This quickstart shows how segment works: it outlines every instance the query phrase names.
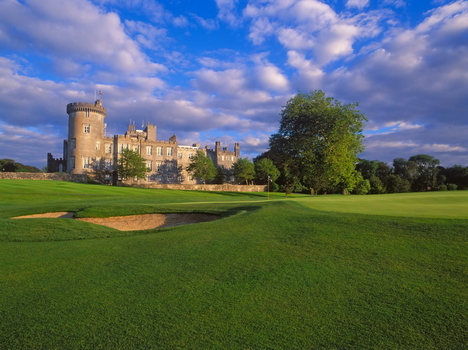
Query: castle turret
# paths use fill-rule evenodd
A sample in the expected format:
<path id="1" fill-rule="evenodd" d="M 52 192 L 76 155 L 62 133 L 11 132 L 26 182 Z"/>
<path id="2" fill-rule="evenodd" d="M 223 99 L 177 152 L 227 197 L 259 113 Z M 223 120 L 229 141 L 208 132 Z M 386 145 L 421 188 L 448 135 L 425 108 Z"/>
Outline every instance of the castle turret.
<path id="1" fill-rule="evenodd" d="M 67 172 L 72 173 L 82 173 L 86 171 L 91 163 L 101 155 L 101 142 L 105 136 L 105 126 L 104 119 L 106 116 L 106 108 L 102 107 L 102 100 L 98 100 L 93 103 L 74 102 L 67 105 L 67 113 L 69 117 L 68 152 L 67 153 Z"/>
<path id="2" fill-rule="evenodd" d="M 240 145 L 239 143 L 235 143 L 234 149 L 235 157 L 238 157 L 236 158 L 240 157 Z"/>

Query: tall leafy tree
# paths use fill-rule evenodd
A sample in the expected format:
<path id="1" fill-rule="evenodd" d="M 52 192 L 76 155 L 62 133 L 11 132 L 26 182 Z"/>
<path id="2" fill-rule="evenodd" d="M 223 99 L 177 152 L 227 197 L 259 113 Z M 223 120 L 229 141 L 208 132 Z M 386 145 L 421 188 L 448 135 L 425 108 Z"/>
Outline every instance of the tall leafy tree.
<path id="1" fill-rule="evenodd" d="M 267 158 L 262 158 L 262 159 L 254 161 L 255 175 L 257 183 L 262 184 L 267 184 L 268 181 L 275 182 L 278 178 L 280 176 L 280 172 L 273 162 L 273 161 Z"/>
<path id="2" fill-rule="evenodd" d="M 406 179 L 411 184 L 418 175 L 417 167 L 415 162 L 410 160 L 407 160 L 403 158 L 395 158 L 393 161 L 393 173 L 401 178 Z"/>
<path id="3" fill-rule="evenodd" d="M 218 173 L 218 172 L 211 158 L 209 158 L 202 150 L 197 150 L 196 154 L 192 157 L 189 165 L 186 169 L 193 177 L 202 180 L 204 184 L 215 179 Z"/>
<path id="4" fill-rule="evenodd" d="M 118 163 L 118 173 L 120 177 L 124 180 L 134 178 L 143 178 L 146 176 L 147 168 L 145 163 L 145 159 L 136 151 L 124 148 L 120 156 Z"/>
<path id="5" fill-rule="evenodd" d="M 409 192 L 411 187 L 410 183 L 407 179 L 400 176 L 394 174 L 390 174 L 387 179 L 387 193 L 400 193 Z"/>
<path id="6" fill-rule="evenodd" d="M 468 167 L 464 167 L 460 165 L 454 165 L 449 168 L 440 168 L 441 173 L 445 176 L 447 185 L 451 184 L 456 185 L 458 189 L 462 189 L 464 190 L 468 189 Z"/>
<path id="7" fill-rule="evenodd" d="M 255 176 L 255 171 L 254 164 L 249 159 L 245 158 L 239 158 L 233 165 L 233 170 L 234 176 L 239 183 L 243 182 L 247 185 L 249 181 L 253 180 Z"/>
<path id="8" fill-rule="evenodd" d="M 435 189 L 438 183 L 437 183 L 439 168 L 440 161 L 432 156 L 424 154 L 421 154 L 410 157 L 408 161 L 412 162 L 416 165 L 417 173 L 417 178 L 412 182 L 413 190 L 418 191 L 424 191 L 430 189 Z"/>
<path id="9" fill-rule="evenodd" d="M 331 189 L 352 190 L 356 184 L 358 177 L 355 172 L 355 165 L 358 160 L 357 156 L 364 148 L 362 142 L 363 137 L 362 131 L 366 118 L 357 108 L 358 104 L 343 104 L 331 97 L 327 97 L 323 91 L 318 90 L 307 94 L 300 93 L 288 101 L 282 111 L 279 131 L 270 137 L 270 146 L 271 156 L 285 178 L 286 186 L 296 186 L 300 184 L 313 190 L 326 192 Z"/>

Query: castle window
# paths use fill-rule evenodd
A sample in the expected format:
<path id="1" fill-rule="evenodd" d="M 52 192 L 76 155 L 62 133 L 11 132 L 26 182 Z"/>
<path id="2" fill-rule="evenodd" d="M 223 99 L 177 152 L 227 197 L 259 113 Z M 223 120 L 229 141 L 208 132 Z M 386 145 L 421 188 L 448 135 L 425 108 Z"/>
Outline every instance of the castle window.
<path id="1" fill-rule="evenodd" d="M 183 155 L 182 156 L 182 152 L 178 152 L 177 157 L 180 159 L 182 159 Z"/>
<path id="2" fill-rule="evenodd" d="M 159 172 L 161 169 L 162 163 L 163 162 L 159 161 L 157 162 L 156 163 L 156 168 Z"/>
<path id="3" fill-rule="evenodd" d="M 172 149 L 173 151 L 172 147 L 167 147 L 167 156 L 172 156 Z"/>
<path id="4" fill-rule="evenodd" d="M 100 150 L 100 141 L 96 141 L 96 150 Z"/>
<path id="5" fill-rule="evenodd" d="M 225 156 L 221 156 L 221 160 L 224 161 L 225 160 Z"/>
<path id="6" fill-rule="evenodd" d="M 89 169 L 89 157 L 83 157 L 83 168 L 87 169 L 88 167 Z"/>
<path id="7" fill-rule="evenodd" d="M 158 147 L 156 148 L 157 154 L 157 156 L 162 156 L 162 147 Z"/>
<path id="8" fill-rule="evenodd" d="M 111 170 L 112 168 L 112 160 L 110 159 L 105 159 L 105 167 L 107 170 Z"/>
<path id="9" fill-rule="evenodd" d="M 148 155 L 152 155 L 152 146 L 146 146 L 146 154 Z"/>
<path id="10" fill-rule="evenodd" d="M 135 152 L 139 152 L 139 146 L 138 145 L 134 145 L 133 147 L 133 151 Z"/>
<path id="11" fill-rule="evenodd" d="M 152 171 L 152 161 L 146 161 L 146 165 L 147 171 Z"/>
<path id="12" fill-rule="evenodd" d="M 71 165 L 70 163 L 72 169 L 76 168 L 75 167 L 75 157 L 70 157 L 70 161 Z"/>
<path id="13" fill-rule="evenodd" d="M 71 149 L 76 149 L 76 139 L 74 138 L 69 141 L 71 141 L 70 144 Z"/>
<path id="14" fill-rule="evenodd" d="M 90 133 L 90 124 L 85 124 L 84 123 L 83 128 L 84 133 Z"/>
<path id="15" fill-rule="evenodd" d="M 128 144 L 120 144 L 118 145 L 119 153 L 122 153 L 123 149 L 128 149 L 128 147 L 129 149 Z"/>
<path id="16" fill-rule="evenodd" d="M 189 153 L 188 156 L 189 160 L 190 159 L 193 157 L 193 153 Z"/>
<path id="17" fill-rule="evenodd" d="M 105 152 L 110 154 L 111 152 L 112 154 L 112 148 L 111 144 L 105 144 Z"/>

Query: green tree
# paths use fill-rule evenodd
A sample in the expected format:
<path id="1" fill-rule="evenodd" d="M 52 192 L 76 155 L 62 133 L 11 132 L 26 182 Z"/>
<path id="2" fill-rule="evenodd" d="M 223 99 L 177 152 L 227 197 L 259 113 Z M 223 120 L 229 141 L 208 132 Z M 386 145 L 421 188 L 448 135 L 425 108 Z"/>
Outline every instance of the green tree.
<path id="1" fill-rule="evenodd" d="M 458 189 L 462 189 L 464 190 L 468 189 L 468 167 L 464 167 L 460 165 L 454 165 L 449 168 L 441 168 L 440 171 L 446 178 L 447 187 L 450 184 L 455 184 Z M 450 190 L 454 188 L 454 186 L 450 186 Z"/>
<path id="2" fill-rule="evenodd" d="M 389 174 L 390 174 L 390 168 L 384 162 L 380 162 L 376 160 L 368 161 L 370 160 L 360 159 L 358 164 L 356 164 L 356 170 L 361 173 L 364 179 L 369 180 L 370 188 L 369 192 L 372 194 L 380 194 L 386 192 L 386 188 L 385 184 Z"/>
<path id="3" fill-rule="evenodd" d="M 26 165 L 13 161 L 15 160 L 9 159 L 0 159 L 0 172 L 42 172 L 37 167 Z"/>
<path id="4" fill-rule="evenodd" d="M 245 158 L 239 158 L 233 165 L 233 170 L 234 176 L 239 183 L 245 181 L 245 184 L 248 185 L 249 180 L 253 180 L 255 176 L 255 171 L 254 164 L 249 159 Z"/>
<path id="5" fill-rule="evenodd" d="M 370 161 L 365 159 L 359 159 L 359 163 L 356 164 L 356 170 L 359 171 L 364 179 L 370 179 L 371 177 L 376 175 L 378 166 L 378 162 L 379 161 L 375 160 Z"/>
<path id="6" fill-rule="evenodd" d="M 217 169 L 212 160 L 201 150 L 197 150 L 196 154 L 192 157 L 189 165 L 186 169 L 189 174 L 193 177 L 202 180 L 204 184 L 215 179 L 218 173 Z"/>
<path id="7" fill-rule="evenodd" d="M 415 191 L 425 191 L 429 189 L 435 189 L 438 184 L 437 178 L 438 180 L 439 167 L 440 161 L 432 156 L 424 154 L 421 154 L 410 157 L 408 161 L 414 163 L 416 167 L 417 171 L 417 176 L 414 180 L 412 184 L 412 189 Z"/>
<path id="8" fill-rule="evenodd" d="M 255 175 L 258 184 L 267 184 L 268 181 L 275 182 L 278 178 L 280 176 L 280 172 L 276 166 L 274 165 L 273 161 L 267 158 L 262 158 L 262 159 L 254 161 Z"/>
<path id="9" fill-rule="evenodd" d="M 92 181 L 102 184 L 109 183 L 111 180 L 112 173 L 112 169 L 108 169 L 106 166 L 105 158 L 101 157 L 102 158 L 97 158 L 92 161 L 89 166 L 89 170 L 90 169 L 88 174 Z"/>
<path id="10" fill-rule="evenodd" d="M 364 123 L 367 119 L 357 108 L 358 104 L 342 104 L 334 98 L 325 96 L 323 91 L 319 90 L 308 94 L 300 93 L 288 101 L 282 111 L 279 131 L 270 137 L 270 146 L 271 156 L 285 178 L 285 186 L 296 186 L 300 184 L 316 192 L 326 192 L 331 189 L 352 190 L 356 183 L 355 165 L 358 160 L 357 156 L 363 149 L 362 139 L 363 139 L 362 131 Z"/>
<path id="11" fill-rule="evenodd" d="M 401 178 L 405 179 L 410 183 L 412 183 L 417 176 L 417 168 L 415 162 L 406 160 L 407 159 L 401 158 L 395 158 L 393 161 L 393 173 Z"/>
<path id="12" fill-rule="evenodd" d="M 368 194 L 371 188 L 370 180 L 363 178 L 361 174 L 360 173 L 356 173 L 359 174 L 355 177 L 357 177 L 356 185 L 353 191 L 354 194 L 363 195 Z"/>
<path id="13" fill-rule="evenodd" d="M 132 178 L 143 178 L 146 176 L 147 168 L 145 163 L 145 159 L 136 151 L 124 148 L 120 156 L 117 167 L 119 176 L 124 180 Z"/>
<path id="14" fill-rule="evenodd" d="M 409 192 L 411 187 L 410 182 L 406 179 L 394 174 L 390 174 L 387 179 L 387 193 L 402 193 Z"/>

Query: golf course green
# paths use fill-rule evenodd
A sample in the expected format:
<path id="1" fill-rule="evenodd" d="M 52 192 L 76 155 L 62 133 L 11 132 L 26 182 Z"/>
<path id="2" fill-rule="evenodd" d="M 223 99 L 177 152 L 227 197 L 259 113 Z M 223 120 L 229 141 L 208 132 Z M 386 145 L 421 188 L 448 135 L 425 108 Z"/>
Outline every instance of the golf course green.
<path id="1" fill-rule="evenodd" d="M 468 191 L 458 191 L 356 196 L 329 195 L 319 196 L 249 193 L 162 190 L 92 185 L 50 181 L 0 180 L 0 349 L 468 349 Z M 219 215 L 217 220 L 168 228 L 125 231 L 72 219 L 48 218 L 12 219 L 19 216 L 52 212 L 73 212 L 78 219 L 161 213 L 205 213 Z"/>

